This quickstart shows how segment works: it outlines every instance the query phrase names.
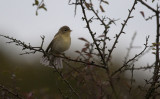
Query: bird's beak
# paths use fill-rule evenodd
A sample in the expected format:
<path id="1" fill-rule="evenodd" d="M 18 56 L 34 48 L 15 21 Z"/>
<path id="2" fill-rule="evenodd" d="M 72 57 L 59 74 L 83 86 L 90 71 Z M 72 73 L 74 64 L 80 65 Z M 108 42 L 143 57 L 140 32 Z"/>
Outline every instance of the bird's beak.
<path id="1" fill-rule="evenodd" d="M 69 31 L 72 32 L 72 30 Z"/>

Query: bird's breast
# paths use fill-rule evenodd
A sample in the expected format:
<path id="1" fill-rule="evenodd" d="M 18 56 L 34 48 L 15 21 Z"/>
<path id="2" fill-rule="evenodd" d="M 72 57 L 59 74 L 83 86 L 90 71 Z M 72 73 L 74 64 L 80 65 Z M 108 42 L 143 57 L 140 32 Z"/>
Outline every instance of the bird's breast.
<path id="1" fill-rule="evenodd" d="M 69 49 L 71 43 L 71 39 L 69 35 L 69 37 L 64 36 L 60 36 L 62 37 L 59 37 L 55 43 L 54 48 L 53 48 L 56 52 L 60 52 L 60 53 L 65 51 Z"/>

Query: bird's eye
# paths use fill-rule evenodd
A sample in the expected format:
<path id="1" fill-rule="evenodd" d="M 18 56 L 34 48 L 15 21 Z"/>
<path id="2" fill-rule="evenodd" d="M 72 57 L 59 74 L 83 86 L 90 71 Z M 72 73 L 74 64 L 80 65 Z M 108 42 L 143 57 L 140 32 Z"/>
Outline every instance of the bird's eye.
<path id="1" fill-rule="evenodd" d="M 68 31 L 66 29 L 63 31 Z"/>

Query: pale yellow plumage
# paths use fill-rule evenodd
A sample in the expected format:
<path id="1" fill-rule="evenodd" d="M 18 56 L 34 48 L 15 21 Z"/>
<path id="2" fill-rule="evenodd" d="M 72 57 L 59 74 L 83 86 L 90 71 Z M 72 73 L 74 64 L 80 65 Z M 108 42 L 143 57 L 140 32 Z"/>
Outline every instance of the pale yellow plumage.
<path id="1" fill-rule="evenodd" d="M 68 26 L 64 26 L 60 28 L 58 32 L 54 37 L 54 38 L 47 48 L 46 51 L 47 53 L 51 53 L 57 55 L 58 55 L 65 51 L 69 49 L 71 42 L 70 34 L 71 32 L 70 28 Z M 43 64 L 48 65 L 52 65 L 52 64 L 56 65 L 57 68 L 63 68 L 62 59 L 58 57 L 53 57 L 55 56 L 51 55 L 49 60 L 52 60 L 48 62 L 49 61 L 45 61 L 49 59 L 47 57 L 43 57 L 42 61 L 40 62 Z"/>

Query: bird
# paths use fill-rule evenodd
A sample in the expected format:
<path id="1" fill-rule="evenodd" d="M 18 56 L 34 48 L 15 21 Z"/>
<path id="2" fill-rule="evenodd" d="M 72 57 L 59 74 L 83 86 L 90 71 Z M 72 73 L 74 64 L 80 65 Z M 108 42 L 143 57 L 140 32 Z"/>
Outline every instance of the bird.
<path id="1" fill-rule="evenodd" d="M 65 25 L 66 26 L 62 26 L 56 34 L 53 39 L 50 43 L 45 51 L 47 53 L 49 53 L 49 56 L 43 55 L 43 56 L 40 61 L 40 63 L 46 66 L 50 66 L 55 68 L 58 69 L 62 69 L 63 67 L 62 58 L 58 57 L 55 57 L 61 55 L 62 53 L 70 48 L 71 43 L 71 39 L 70 35 L 72 31 L 69 27 Z"/>

